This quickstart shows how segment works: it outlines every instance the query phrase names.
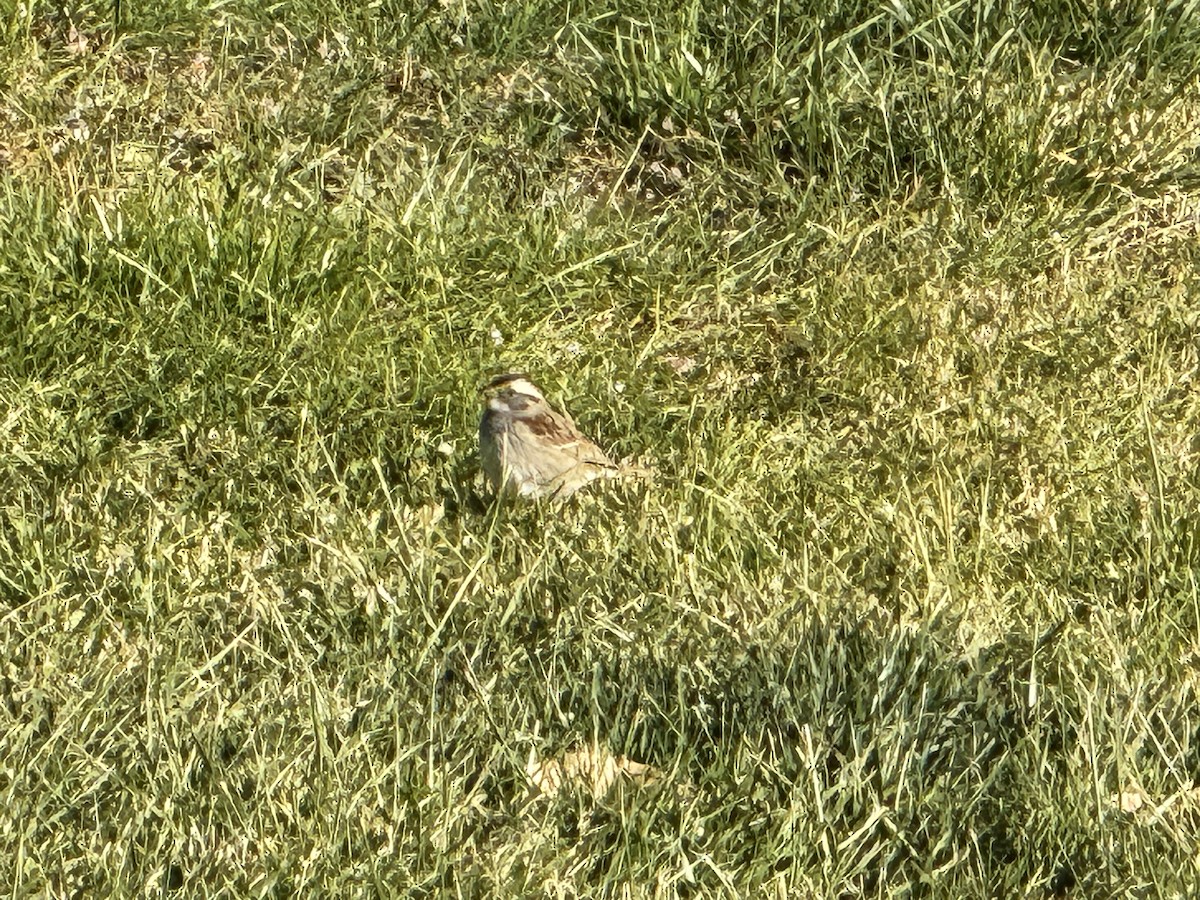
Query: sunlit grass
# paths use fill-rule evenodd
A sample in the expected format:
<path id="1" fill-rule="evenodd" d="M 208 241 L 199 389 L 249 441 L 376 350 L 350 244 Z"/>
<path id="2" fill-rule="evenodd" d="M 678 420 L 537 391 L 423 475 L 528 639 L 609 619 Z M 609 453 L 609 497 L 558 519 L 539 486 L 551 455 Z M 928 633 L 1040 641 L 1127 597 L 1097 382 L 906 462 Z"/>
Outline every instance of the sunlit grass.
<path id="1" fill-rule="evenodd" d="M 0 27 L 0 880 L 18 896 L 894 896 L 1191 896 L 1197 879 L 1198 500 L 1200 324 L 1196 274 L 1199 26 L 1180 6 L 1152 16 L 1073 6 L 954 8 L 846 3 L 806 10 L 697 4 L 431 4 L 421 9 L 334 4 L 125 4 L 114 37 L 111 4 L 19 7 Z M 525 369 L 615 457 L 634 457 L 655 474 L 545 506 L 493 505 L 474 458 L 479 386 L 491 373 Z"/>

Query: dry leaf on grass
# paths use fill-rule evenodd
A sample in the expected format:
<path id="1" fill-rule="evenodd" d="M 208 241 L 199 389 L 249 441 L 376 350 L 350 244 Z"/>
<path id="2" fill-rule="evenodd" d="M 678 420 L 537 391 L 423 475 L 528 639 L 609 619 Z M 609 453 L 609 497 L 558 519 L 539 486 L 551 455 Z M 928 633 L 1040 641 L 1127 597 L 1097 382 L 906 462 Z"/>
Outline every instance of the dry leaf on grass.
<path id="1" fill-rule="evenodd" d="M 73 23 L 69 28 L 65 44 L 66 49 L 68 54 L 74 57 L 84 55 L 88 52 L 91 41 L 87 35 L 78 30 Z"/>
<path id="2" fill-rule="evenodd" d="M 1172 813 L 1178 813 L 1188 810 L 1194 811 L 1200 808 L 1200 787 L 1176 792 L 1159 802 L 1139 788 L 1133 787 L 1110 795 L 1109 800 L 1112 805 L 1123 812 L 1133 815 L 1140 821 L 1151 823 L 1160 821 Z"/>
<path id="3" fill-rule="evenodd" d="M 612 753 L 606 748 L 594 742 L 567 751 L 557 758 L 540 760 L 535 750 L 531 750 L 526 769 L 532 793 L 554 797 L 567 786 L 585 787 L 595 799 L 600 799 L 608 793 L 620 778 L 625 777 L 640 785 L 646 785 L 662 774 L 653 767 Z"/>

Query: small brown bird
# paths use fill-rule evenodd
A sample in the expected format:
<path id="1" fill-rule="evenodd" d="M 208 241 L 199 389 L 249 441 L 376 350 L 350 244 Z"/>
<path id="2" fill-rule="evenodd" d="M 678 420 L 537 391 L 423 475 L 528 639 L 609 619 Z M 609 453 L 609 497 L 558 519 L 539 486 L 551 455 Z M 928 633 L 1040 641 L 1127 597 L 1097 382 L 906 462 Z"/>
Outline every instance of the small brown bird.
<path id="1" fill-rule="evenodd" d="M 592 441 L 580 433 L 569 414 L 555 410 L 549 405 L 540 389 L 522 373 L 508 373 L 493 378 L 483 389 L 485 404 L 480 426 L 480 453 L 483 470 L 498 493 L 532 497 L 568 496 L 597 478 L 612 478 L 618 474 L 618 466 Z"/>

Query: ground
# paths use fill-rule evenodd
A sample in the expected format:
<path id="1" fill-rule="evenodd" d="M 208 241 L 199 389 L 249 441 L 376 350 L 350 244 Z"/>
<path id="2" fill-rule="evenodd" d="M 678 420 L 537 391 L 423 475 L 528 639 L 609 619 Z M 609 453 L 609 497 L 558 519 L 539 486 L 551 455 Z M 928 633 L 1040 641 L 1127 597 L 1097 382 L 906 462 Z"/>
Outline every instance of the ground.
<path id="1" fill-rule="evenodd" d="M 1188 5 L 944 3 L 397 2 L 87 2 L 71 7 L 25 1 L 0 16 L 0 879 L 17 897 L 292 896 L 1185 897 L 1198 890 L 1200 810 L 1200 477 L 1200 21 Z M 493 503 L 475 457 L 480 386 L 494 373 L 524 369 L 606 450 L 654 471 L 559 503 Z"/>

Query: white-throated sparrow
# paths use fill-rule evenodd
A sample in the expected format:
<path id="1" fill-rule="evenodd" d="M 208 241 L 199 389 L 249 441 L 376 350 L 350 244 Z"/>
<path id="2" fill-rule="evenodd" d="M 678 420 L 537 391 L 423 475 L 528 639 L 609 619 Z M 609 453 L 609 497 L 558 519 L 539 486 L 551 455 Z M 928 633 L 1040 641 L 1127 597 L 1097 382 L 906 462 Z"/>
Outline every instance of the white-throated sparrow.
<path id="1" fill-rule="evenodd" d="M 482 467 L 497 492 L 532 497 L 567 496 L 596 479 L 616 477 L 620 469 L 595 443 L 580 433 L 570 416 L 551 407 L 538 387 L 522 373 L 508 373 L 493 378 L 483 389 L 485 404 L 480 426 L 480 452 Z"/>

